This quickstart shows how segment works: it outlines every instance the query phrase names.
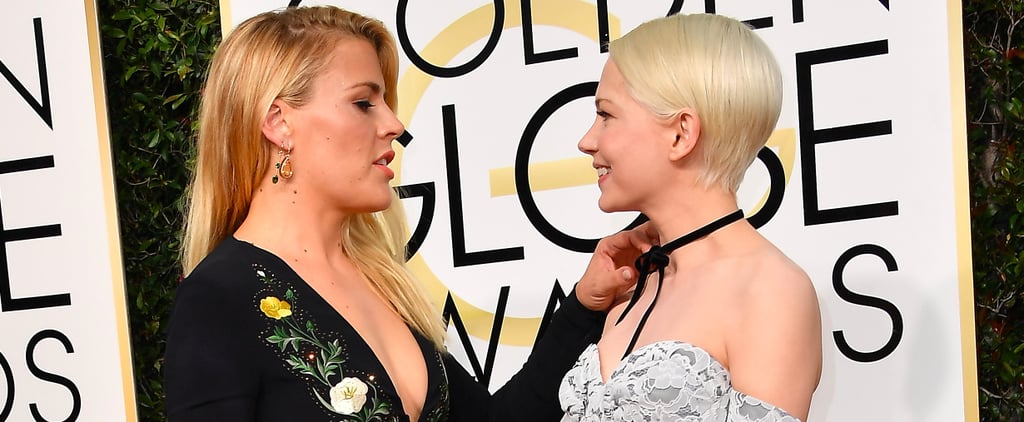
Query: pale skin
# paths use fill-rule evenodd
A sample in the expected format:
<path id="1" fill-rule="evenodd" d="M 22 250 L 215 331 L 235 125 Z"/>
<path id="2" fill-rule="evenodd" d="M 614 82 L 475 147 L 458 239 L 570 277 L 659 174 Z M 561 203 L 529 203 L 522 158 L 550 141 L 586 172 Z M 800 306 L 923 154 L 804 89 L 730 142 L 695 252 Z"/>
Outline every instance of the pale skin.
<path id="1" fill-rule="evenodd" d="M 806 420 L 812 396 L 821 374 L 821 323 L 816 293 L 807 275 L 743 219 L 671 253 L 659 299 L 633 350 L 661 341 L 678 341 L 701 347 L 729 371 L 733 388 L 783 409 L 795 417 Z M 603 211 L 640 211 L 649 217 L 657 238 L 666 243 L 738 209 L 735 195 L 726 189 L 697 182 L 697 176 L 702 172 L 700 115 L 688 108 L 667 119 L 655 116 L 630 95 L 625 82 L 614 62 L 607 61 L 595 97 L 599 117 L 579 143 L 580 150 L 592 156 L 599 171 L 601 194 L 599 205 Z M 614 325 L 626 304 L 617 304 L 610 311 L 599 347 L 602 377 L 606 382 L 618 365 L 644 311 L 653 298 L 657 281 L 657 273 L 652 275 L 639 302 L 620 324 Z"/>
<path id="2" fill-rule="evenodd" d="M 390 182 L 395 173 L 386 165 L 395 157 L 391 142 L 404 131 L 404 127 L 384 101 L 385 84 L 376 53 L 368 41 L 350 38 L 338 42 L 328 66 L 314 81 L 312 99 L 301 107 L 295 107 L 280 99 L 274 100 L 263 119 L 262 132 L 276 150 L 290 149 L 294 176 L 272 183 L 273 169 L 267 173 L 254 192 L 248 215 L 235 233 L 235 237 L 271 252 L 285 261 L 354 328 L 373 351 L 395 386 L 403 408 L 412 420 L 417 420 L 422 412 L 428 388 L 427 369 L 418 345 L 407 324 L 372 287 L 364 274 L 358 270 L 342 246 L 341 226 L 345 218 L 354 214 L 385 210 L 392 201 Z M 635 272 L 629 270 L 627 264 L 650 245 L 649 236 L 643 229 L 615 235 L 601 241 L 583 278 L 577 286 L 577 295 L 584 306 L 594 310 L 606 310 L 635 283 Z M 274 156 L 268 161 L 277 162 L 280 157 Z"/>

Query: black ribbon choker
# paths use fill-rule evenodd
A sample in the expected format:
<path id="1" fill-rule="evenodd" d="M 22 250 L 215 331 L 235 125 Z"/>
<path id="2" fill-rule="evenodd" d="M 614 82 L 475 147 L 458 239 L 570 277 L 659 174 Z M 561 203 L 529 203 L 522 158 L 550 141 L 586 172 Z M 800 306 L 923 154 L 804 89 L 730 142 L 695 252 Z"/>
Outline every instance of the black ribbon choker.
<path id="1" fill-rule="evenodd" d="M 619 324 L 635 305 L 641 296 L 646 286 L 648 276 L 654 272 L 658 271 L 658 282 L 653 300 L 644 313 L 622 357 L 623 360 L 631 353 L 647 320 L 657 301 L 662 285 L 665 269 L 669 262 L 669 254 L 680 247 L 707 236 L 721 228 L 743 218 L 743 210 L 736 211 L 711 222 L 706 225 L 663 245 L 655 245 L 648 251 L 636 259 L 635 266 L 639 273 L 636 287 L 630 300 L 614 325 Z"/>

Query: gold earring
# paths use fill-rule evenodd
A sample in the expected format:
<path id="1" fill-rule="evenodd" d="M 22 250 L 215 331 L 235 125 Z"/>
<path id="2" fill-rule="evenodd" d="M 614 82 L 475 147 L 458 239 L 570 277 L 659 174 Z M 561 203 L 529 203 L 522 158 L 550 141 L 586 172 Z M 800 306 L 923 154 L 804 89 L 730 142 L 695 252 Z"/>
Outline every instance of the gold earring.
<path id="1" fill-rule="evenodd" d="M 280 178 L 288 179 L 292 177 L 294 173 L 292 167 L 290 160 L 290 154 L 291 148 L 287 147 L 283 150 L 279 150 L 278 155 L 282 157 L 280 161 L 275 164 L 277 172 L 272 178 L 272 183 L 276 184 Z"/>

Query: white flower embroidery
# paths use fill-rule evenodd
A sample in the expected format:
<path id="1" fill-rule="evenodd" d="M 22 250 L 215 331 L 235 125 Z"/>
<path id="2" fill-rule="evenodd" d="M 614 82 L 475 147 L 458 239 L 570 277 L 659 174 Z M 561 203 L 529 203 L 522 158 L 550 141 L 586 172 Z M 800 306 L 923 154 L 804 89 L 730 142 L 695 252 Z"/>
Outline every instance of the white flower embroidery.
<path id="1" fill-rule="evenodd" d="M 347 377 L 330 389 L 330 395 L 331 405 L 337 413 L 348 415 L 355 413 L 361 410 L 366 401 L 366 395 L 368 391 L 367 385 L 357 378 Z"/>
<path id="2" fill-rule="evenodd" d="M 266 276 L 265 272 L 261 270 L 257 270 L 256 273 L 256 274 L 262 278 L 265 278 Z"/>

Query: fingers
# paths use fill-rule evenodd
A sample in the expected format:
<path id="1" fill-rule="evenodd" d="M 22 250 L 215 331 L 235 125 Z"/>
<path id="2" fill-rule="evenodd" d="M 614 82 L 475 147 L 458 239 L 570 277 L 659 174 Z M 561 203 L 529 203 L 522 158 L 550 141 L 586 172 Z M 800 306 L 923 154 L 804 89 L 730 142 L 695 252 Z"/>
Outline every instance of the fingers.
<path id="1" fill-rule="evenodd" d="M 629 230 L 616 233 L 606 237 L 599 242 L 598 249 L 605 250 L 612 254 L 633 249 L 638 251 L 638 254 L 647 251 L 658 237 L 656 232 L 649 223 L 644 223 L 636 228 Z"/>
<path id="2" fill-rule="evenodd" d="M 653 225 L 648 221 L 627 232 L 630 236 L 630 240 L 632 245 L 644 251 L 648 250 L 653 244 L 658 243 L 659 236 Z"/>
<path id="3" fill-rule="evenodd" d="M 653 244 L 656 237 L 652 238 L 648 233 L 635 229 L 629 232 L 628 238 L 632 247 L 637 248 L 641 253 L 650 249 Z"/>
<path id="4" fill-rule="evenodd" d="M 632 289 L 635 285 L 637 281 L 636 272 L 631 266 L 621 266 L 609 273 L 608 292 L 602 292 L 610 296 L 618 295 L 625 291 Z"/>
<path id="5" fill-rule="evenodd" d="M 629 297 L 623 293 L 630 290 L 636 284 L 636 271 L 626 265 L 615 268 L 609 267 L 603 270 L 590 267 L 576 286 L 576 294 L 578 299 L 586 308 L 597 311 L 607 311 L 614 304 L 619 302 L 622 297 Z"/>
<path id="6" fill-rule="evenodd" d="M 622 277 L 618 280 L 621 284 L 617 285 L 613 296 L 609 305 L 609 308 L 621 303 L 628 301 L 631 298 L 637 282 L 637 273 L 630 267 L 624 266 L 617 269 L 616 273 Z"/>

